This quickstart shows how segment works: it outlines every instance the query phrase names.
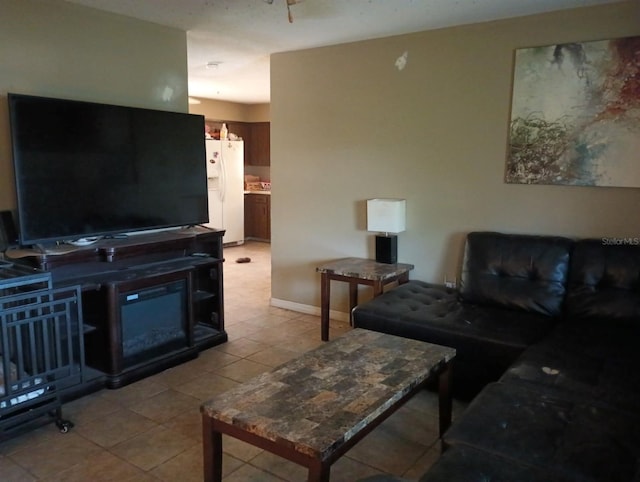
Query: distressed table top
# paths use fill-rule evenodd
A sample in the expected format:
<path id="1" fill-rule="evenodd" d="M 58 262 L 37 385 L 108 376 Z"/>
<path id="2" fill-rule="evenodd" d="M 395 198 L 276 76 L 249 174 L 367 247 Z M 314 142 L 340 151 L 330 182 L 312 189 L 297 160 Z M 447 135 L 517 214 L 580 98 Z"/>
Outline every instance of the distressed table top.
<path id="1" fill-rule="evenodd" d="M 382 280 L 400 275 L 413 269 L 415 265 L 402 263 L 392 264 L 380 263 L 369 259 L 350 257 L 329 262 L 317 267 L 316 271 L 320 273 L 326 273 L 335 275 L 346 276 L 362 279 L 373 280 Z"/>
<path id="2" fill-rule="evenodd" d="M 323 460 L 335 450 L 401 399 L 414 388 L 428 379 L 455 356 L 455 349 L 414 340 L 361 329 L 354 329 L 344 335 L 214 398 L 202 405 L 201 411 L 210 417 L 272 441 L 285 445 L 297 451 Z"/>

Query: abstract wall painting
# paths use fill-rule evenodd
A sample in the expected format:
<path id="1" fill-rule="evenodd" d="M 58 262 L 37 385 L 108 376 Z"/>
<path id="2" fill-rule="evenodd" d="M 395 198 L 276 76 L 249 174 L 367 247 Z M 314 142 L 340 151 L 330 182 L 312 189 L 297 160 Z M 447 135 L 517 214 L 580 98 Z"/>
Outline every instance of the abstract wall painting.
<path id="1" fill-rule="evenodd" d="M 505 179 L 506 183 L 535 184 L 558 184 L 562 185 L 640 187 L 640 36 L 609 40 L 561 44 L 516 50 L 509 140 Z"/>

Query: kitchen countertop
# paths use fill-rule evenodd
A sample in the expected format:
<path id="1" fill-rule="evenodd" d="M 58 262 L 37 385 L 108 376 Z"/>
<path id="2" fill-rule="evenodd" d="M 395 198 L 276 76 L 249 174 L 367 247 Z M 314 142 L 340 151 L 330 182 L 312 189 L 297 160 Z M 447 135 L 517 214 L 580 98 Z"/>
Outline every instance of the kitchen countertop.
<path id="1" fill-rule="evenodd" d="M 250 191 L 245 189 L 244 194 L 254 194 L 267 195 L 271 195 L 271 191 L 263 190 L 252 190 Z"/>

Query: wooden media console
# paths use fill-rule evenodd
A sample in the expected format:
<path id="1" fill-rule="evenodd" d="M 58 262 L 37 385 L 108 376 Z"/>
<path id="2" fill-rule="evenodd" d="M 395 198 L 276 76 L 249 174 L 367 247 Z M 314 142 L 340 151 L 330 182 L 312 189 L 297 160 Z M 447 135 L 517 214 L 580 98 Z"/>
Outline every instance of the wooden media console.
<path id="1" fill-rule="evenodd" d="M 197 356 L 200 350 L 227 341 L 227 334 L 224 327 L 222 231 L 195 227 L 147 234 L 132 235 L 123 239 L 105 239 L 84 247 L 57 246 L 47 250 L 21 250 L 13 253 L 14 257 L 20 256 L 22 262 L 51 273 L 54 287 L 81 285 L 85 353 L 86 363 L 110 389 L 119 387 Z"/>

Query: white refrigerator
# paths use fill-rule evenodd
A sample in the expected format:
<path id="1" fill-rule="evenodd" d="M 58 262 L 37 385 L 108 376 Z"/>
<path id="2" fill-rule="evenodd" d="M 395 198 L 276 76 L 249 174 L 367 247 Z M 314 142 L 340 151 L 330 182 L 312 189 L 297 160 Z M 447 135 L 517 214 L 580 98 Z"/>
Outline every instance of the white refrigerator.
<path id="1" fill-rule="evenodd" d="M 213 228 L 226 230 L 223 240 L 223 244 L 244 244 L 244 141 L 236 141 L 205 139 L 206 152 L 209 222 L 205 225 Z"/>

